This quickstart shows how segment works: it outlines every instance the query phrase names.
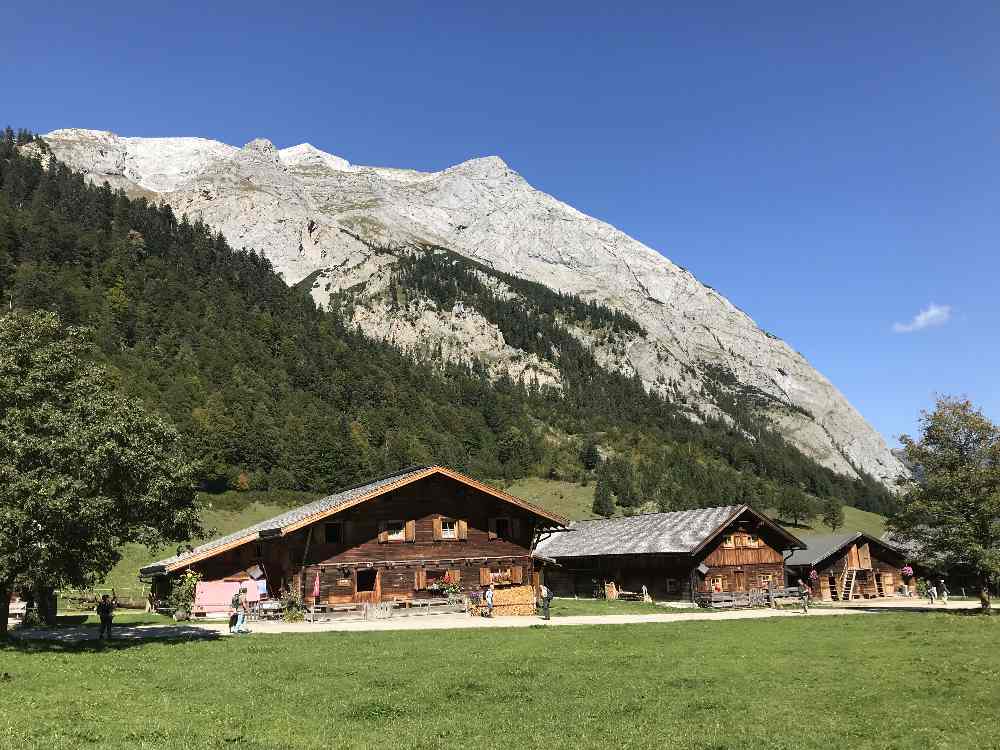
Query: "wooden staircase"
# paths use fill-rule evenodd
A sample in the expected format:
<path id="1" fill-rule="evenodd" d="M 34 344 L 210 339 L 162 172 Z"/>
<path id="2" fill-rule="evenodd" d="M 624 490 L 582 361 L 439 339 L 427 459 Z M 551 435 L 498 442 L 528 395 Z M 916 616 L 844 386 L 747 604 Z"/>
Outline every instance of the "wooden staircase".
<path id="1" fill-rule="evenodd" d="M 873 571 L 873 577 L 877 596 L 881 598 L 885 596 L 882 575 L 877 571 Z"/>
<path id="2" fill-rule="evenodd" d="M 850 601 L 853 597 L 857 573 L 857 568 L 849 568 L 845 573 L 843 579 L 839 599 L 843 601 Z"/>

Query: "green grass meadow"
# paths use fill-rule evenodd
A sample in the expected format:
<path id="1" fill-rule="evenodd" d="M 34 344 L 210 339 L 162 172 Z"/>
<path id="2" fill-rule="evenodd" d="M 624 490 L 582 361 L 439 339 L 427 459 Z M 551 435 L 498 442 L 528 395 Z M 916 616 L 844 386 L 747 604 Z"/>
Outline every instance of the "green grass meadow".
<path id="1" fill-rule="evenodd" d="M 109 748 L 440 748 L 770 748 L 796 750 L 846 748 L 998 748 L 1000 744 L 996 715 L 1000 700 L 1000 619 L 932 613 L 614 626 L 535 627 L 530 629 L 259 635 L 198 641 L 61 645 L 45 643 L 0 646 L 0 748 L 21 750 L 100 747 Z"/>

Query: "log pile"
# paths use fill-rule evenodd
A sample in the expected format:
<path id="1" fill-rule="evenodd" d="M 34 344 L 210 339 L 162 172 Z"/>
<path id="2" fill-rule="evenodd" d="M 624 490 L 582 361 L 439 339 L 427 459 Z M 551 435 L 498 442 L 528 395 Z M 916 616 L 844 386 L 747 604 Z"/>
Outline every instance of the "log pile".
<path id="1" fill-rule="evenodd" d="M 531 616 L 536 614 L 535 603 L 535 594 L 532 586 L 519 586 L 499 588 L 494 589 L 494 605 L 493 612 L 494 616 Z M 485 602 L 483 598 L 471 600 L 469 613 L 474 616 L 480 616 L 486 613 Z"/>

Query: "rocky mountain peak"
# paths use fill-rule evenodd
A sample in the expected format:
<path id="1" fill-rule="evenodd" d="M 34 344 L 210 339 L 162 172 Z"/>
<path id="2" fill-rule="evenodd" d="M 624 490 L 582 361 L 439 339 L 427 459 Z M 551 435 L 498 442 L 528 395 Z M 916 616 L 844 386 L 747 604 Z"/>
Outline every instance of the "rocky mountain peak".
<path id="1" fill-rule="evenodd" d="M 391 340 L 404 347 L 441 342 L 460 359 L 472 348 L 483 360 L 508 362 L 522 372 L 529 358 L 494 336 L 486 321 L 431 312 L 384 302 L 398 257 L 391 248 L 437 245 L 500 272 L 610 307 L 630 317 L 644 333 L 610 340 L 600 332 L 574 327 L 571 334 L 587 342 L 601 366 L 637 377 L 649 389 L 666 393 L 688 406 L 692 420 L 722 413 L 708 383 L 721 380 L 742 398 L 750 398 L 786 439 L 816 461 L 848 476 L 863 471 L 890 485 L 906 469 L 841 393 L 788 344 L 761 330 L 747 314 L 662 255 L 606 223 L 582 213 L 531 186 L 498 156 L 479 157 L 435 173 L 357 166 L 306 143 L 279 151 L 266 139 L 253 140 L 242 149 L 208 140 L 123 138 L 103 131 L 59 130 L 44 137 L 58 158 L 99 181 L 158 198 L 222 231 L 233 246 L 262 250 L 289 284 L 311 277 L 313 298 L 323 306 L 337 290 L 361 290 L 353 321 L 371 336 Z M 532 377 L 557 378 L 548 369 L 559 357 L 531 364 Z"/>

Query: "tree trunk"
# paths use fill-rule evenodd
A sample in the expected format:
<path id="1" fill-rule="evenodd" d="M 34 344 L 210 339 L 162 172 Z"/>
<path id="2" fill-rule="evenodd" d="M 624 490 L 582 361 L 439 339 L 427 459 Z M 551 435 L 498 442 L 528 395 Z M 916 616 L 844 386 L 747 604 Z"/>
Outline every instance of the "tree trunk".
<path id="1" fill-rule="evenodd" d="M 980 574 L 979 586 L 980 590 L 979 592 L 982 612 L 986 614 L 990 614 L 991 606 L 989 588 L 989 582 L 988 577 L 984 574 Z"/>
<path id="2" fill-rule="evenodd" d="M 10 583 L 2 582 L 0 585 L 0 639 L 6 638 L 8 631 L 8 623 L 11 588 Z"/>
<path id="3" fill-rule="evenodd" d="M 49 626 L 55 626 L 57 623 L 57 601 L 54 587 L 38 585 L 35 590 L 35 597 L 37 610 L 40 620 Z"/>

